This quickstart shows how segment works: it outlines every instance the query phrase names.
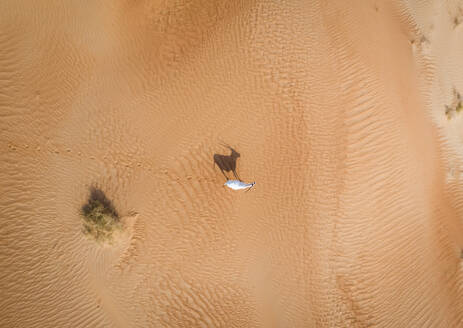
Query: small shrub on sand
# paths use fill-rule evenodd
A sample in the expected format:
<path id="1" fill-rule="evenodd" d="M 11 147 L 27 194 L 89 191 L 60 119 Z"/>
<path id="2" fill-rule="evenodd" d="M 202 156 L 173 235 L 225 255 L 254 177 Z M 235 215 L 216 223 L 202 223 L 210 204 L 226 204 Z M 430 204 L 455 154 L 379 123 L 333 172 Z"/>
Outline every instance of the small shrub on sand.
<path id="1" fill-rule="evenodd" d="M 95 188 L 91 188 L 90 196 L 88 202 L 81 208 L 81 215 L 83 219 L 83 233 L 98 242 L 110 242 L 115 231 L 122 229 L 122 224 L 119 216 L 111 202 L 109 201 L 101 190 Z"/>
<path id="2" fill-rule="evenodd" d="M 460 101 L 457 105 L 455 110 L 456 110 L 457 113 L 461 112 L 463 109 L 463 102 Z"/>
<path id="3" fill-rule="evenodd" d="M 446 107 L 445 114 L 446 115 L 448 120 L 452 119 L 454 117 L 463 110 L 463 101 L 461 96 L 459 92 L 455 89 L 453 91 L 453 98 L 452 105 L 448 106 L 449 105 L 444 106 Z"/>

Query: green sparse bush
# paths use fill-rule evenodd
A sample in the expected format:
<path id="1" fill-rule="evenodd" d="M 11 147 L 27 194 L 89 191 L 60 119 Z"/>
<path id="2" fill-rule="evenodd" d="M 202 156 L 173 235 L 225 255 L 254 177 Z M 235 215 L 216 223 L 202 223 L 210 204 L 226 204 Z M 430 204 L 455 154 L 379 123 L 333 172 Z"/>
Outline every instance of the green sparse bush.
<path id="1" fill-rule="evenodd" d="M 122 229 L 122 224 L 119 216 L 111 202 L 106 197 L 102 191 L 96 188 L 92 188 L 88 202 L 81 208 L 81 214 L 83 221 L 83 228 L 82 230 L 84 234 L 98 242 L 111 242 L 112 238 L 114 232 Z"/>
<path id="2" fill-rule="evenodd" d="M 458 114 L 463 110 L 463 103 L 462 98 L 459 92 L 455 89 L 453 89 L 453 98 L 452 105 L 448 106 L 447 104 L 445 107 L 445 116 L 446 114 L 448 120 L 452 119 L 454 117 Z"/>
<path id="3" fill-rule="evenodd" d="M 463 104 L 461 101 L 457 104 L 456 108 L 456 112 L 459 113 L 463 108 Z"/>

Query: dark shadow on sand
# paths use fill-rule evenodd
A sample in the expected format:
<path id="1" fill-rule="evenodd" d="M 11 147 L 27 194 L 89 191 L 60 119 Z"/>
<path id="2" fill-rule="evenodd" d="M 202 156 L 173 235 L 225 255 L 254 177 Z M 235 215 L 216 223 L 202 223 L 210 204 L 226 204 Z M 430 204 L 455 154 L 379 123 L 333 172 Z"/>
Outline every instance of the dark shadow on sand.
<path id="1" fill-rule="evenodd" d="M 119 218 L 119 215 L 116 210 L 113 204 L 106 196 L 102 190 L 95 187 L 90 187 L 90 194 L 87 204 L 83 205 L 81 209 L 82 213 L 86 216 L 90 214 L 94 208 L 96 204 L 100 203 L 105 210 L 105 214 L 108 214 L 116 218 Z"/>
<path id="2" fill-rule="evenodd" d="M 229 146 L 224 146 L 231 150 L 231 155 L 215 154 L 213 155 L 214 163 L 214 168 L 216 164 L 217 165 L 226 179 L 227 180 L 229 180 L 229 177 L 224 173 L 227 172 L 231 172 L 234 176 L 236 179 L 241 180 L 238 175 L 236 171 L 236 165 L 237 160 L 240 156 L 240 155 L 236 150 Z"/>

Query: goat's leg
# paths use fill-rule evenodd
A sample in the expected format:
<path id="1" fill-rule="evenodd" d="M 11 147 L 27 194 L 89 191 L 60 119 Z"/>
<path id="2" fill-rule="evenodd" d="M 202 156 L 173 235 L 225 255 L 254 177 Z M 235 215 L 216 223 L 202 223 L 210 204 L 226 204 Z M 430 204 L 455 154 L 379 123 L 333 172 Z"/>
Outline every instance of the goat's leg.
<path id="1" fill-rule="evenodd" d="M 237 170 L 233 170 L 233 173 L 235 177 L 236 178 L 240 181 L 242 181 L 238 175 L 236 171 Z"/>
<path id="2" fill-rule="evenodd" d="M 229 179 L 224 172 L 224 171 L 225 170 L 221 169 L 221 170 L 222 173 L 228 182 Z"/>

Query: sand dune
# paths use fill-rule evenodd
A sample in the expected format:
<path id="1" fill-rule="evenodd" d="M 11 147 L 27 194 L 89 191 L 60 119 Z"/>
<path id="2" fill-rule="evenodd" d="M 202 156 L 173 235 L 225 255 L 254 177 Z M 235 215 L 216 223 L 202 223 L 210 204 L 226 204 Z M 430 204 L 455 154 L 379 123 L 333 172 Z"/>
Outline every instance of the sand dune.
<path id="1" fill-rule="evenodd" d="M 0 164 L 0 244 L 0 327 L 463 327 L 462 272 L 461 266 L 463 199 L 461 174 L 463 162 L 463 112 L 459 113 L 457 94 L 463 91 L 461 60 L 463 53 L 463 3 L 456 1 L 115 1 L 104 3 L 73 1 L 7 1 L 0 2 Z M 90 186 L 97 186 L 112 200 L 126 228 L 112 245 L 101 245 L 84 236 L 79 210 L 88 198 Z M 237 151 L 236 170 L 242 180 L 258 182 L 249 193 L 224 188 L 225 177 L 214 163 L 214 154 L 229 156 L 225 143 Z"/>

